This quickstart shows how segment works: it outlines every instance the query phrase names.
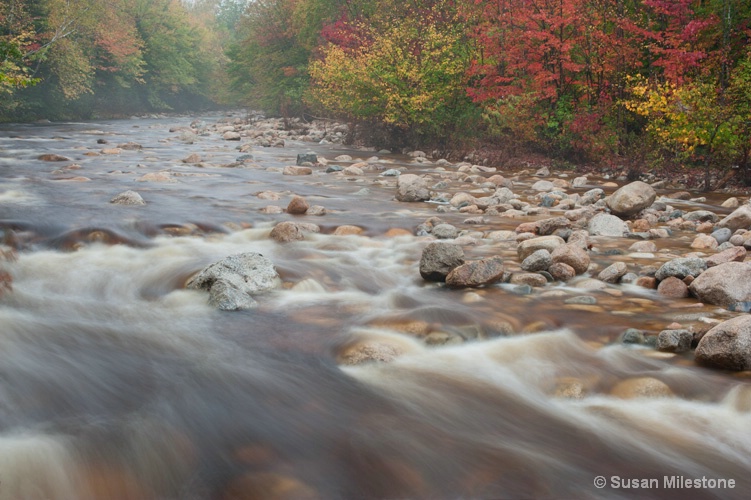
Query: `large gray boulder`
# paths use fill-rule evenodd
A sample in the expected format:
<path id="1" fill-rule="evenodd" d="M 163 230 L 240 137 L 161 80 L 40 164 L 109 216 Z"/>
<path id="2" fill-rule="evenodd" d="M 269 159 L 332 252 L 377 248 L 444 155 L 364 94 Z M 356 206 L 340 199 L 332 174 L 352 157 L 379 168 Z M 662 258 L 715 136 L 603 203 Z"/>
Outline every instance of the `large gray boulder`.
<path id="1" fill-rule="evenodd" d="M 652 205 L 656 197 L 656 192 L 650 185 L 640 181 L 636 181 L 624 186 L 619 189 L 606 199 L 606 204 L 613 214 L 624 217 L 628 217 L 636 214 Z"/>
<path id="2" fill-rule="evenodd" d="M 403 174 L 398 177 L 397 184 L 397 189 L 396 200 L 404 202 L 415 202 L 430 200 L 430 193 L 427 182 L 424 178 L 413 174 Z"/>
<path id="3" fill-rule="evenodd" d="M 188 289 L 204 290 L 209 292 L 209 304 L 222 310 L 240 310 L 253 308 L 256 304 L 253 296 L 265 293 L 280 286 L 281 280 L 271 261 L 259 253 L 249 252 L 229 256 L 222 260 L 208 266 L 191 279 L 187 284 Z"/>
<path id="4" fill-rule="evenodd" d="M 727 308 L 733 308 L 746 310 L 751 302 L 751 266 L 741 262 L 728 262 L 710 268 L 705 271 L 694 280 L 689 287 L 690 292 L 702 302 L 721 306 Z"/>
<path id="5" fill-rule="evenodd" d="M 695 359 L 698 363 L 708 366 L 730 370 L 751 370 L 751 315 L 742 315 L 719 324 L 707 332 L 699 342 L 695 352 Z"/>
<path id="6" fill-rule="evenodd" d="M 449 243 L 436 242 L 428 245 L 423 251 L 419 266 L 421 276 L 427 281 L 444 282 L 448 274 L 457 267 L 465 263 L 464 253 L 462 247 L 458 245 Z"/>
<path id="7" fill-rule="evenodd" d="M 751 205 L 744 204 L 721 220 L 717 224 L 718 227 L 723 228 L 727 228 L 733 231 L 740 229 L 751 229 Z"/>

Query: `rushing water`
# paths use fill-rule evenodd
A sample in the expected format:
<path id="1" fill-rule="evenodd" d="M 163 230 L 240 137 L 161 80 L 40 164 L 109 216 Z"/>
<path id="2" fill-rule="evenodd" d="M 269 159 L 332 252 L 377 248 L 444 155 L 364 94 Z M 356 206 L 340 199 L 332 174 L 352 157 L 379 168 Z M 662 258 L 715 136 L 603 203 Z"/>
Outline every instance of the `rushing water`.
<path id="1" fill-rule="evenodd" d="M 451 290 L 422 281 L 416 268 L 427 239 L 387 232 L 394 227 L 410 231 L 435 213 L 435 205 L 396 203 L 392 186 L 379 182 L 378 171 L 354 178 L 321 173 L 303 177 L 283 176 L 278 167 L 294 163 L 296 153 L 312 150 L 330 159 L 345 152 L 363 160 L 375 154 L 289 140 L 285 148 L 254 148 L 255 162 L 242 168 L 222 168 L 240 156 L 233 143 L 208 134 L 188 143 L 169 127 L 189 125 L 188 117 L 3 127 L 0 131 L 0 220 L 3 240 L 17 248 L 17 258 L 0 263 L 13 278 L 12 289 L 0 295 L 0 499 L 69 499 L 478 498 L 746 498 L 751 485 L 751 389 L 745 377 L 695 367 L 690 355 L 659 355 L 650 349 L 620 345 L 619 336 L 629 326 L 656 333 L 675 320 L 687 324 L 730 318 L 731 313 L 690 300 L 667 300 L 636 286 L 617 286 L 603 292 L 583 291 L 572 286 L 549 285 L 548 294 L 516 295 L 507 284 L 471 291 Z M 208 264 L 234 253 L 257 251 L 272 259 L 285 284 L 278 292 L 260 298 L 257 310 L 230 313 L 210 309 L 203 293 L 184 289 L 185 280 Z M 293 192 L 327 208 L 328 215 L 294 219 L 320 224 L 323 230 L 302 242 L 278 244 L 267 236 L 275 223 L 292 216 L 263 214 L 259 209 L 272 203 L 284 207 Z M 655 264 L 686 251 L 693 235 L 676 233 L 653 259 L 628 255 L 629 240 L 596 240 L 592 260 L 602 267 L 613 261 L 613 249 L 631 266 Z M 623 399 L 618 385 L 646 376 L 667 384 L 673 397 Z M 517 258 L 513 241 L 481 239 L 465 250 L 470 258 L 501 254 L 510 263 Z M 393 362 L 342 366 L 348 355 L 365 344 L 400 354 Z M 465 227 L 462 214 L 440 214 L 461 228 L 485 232 L 514 228 L 521 221 L 489 216 L 487 225 Z M 109 199 L 128 188 L 139 191 L 148 205 L 133 208 L 110 204 Z M 433 169 L 400 155 L 382 155 L 382 165 L 419 172 Z M 112 155 L 90 153 L 132 140 L 144 148 Z M 343 223 L 363 227 L 363 235 L 336 236 L 332 230 Z M 174 182 L 138 182 L 145 173 L 167 171 Z M 597 304 L 567 304 L 564 298 L 595 295 Z M 281 201 L 264 201 L 255 195 L 263 190 L 282 193 Z M 46 152 L 71 158 L 58 164 L 36 159 Z M 180 162 L 192 152 L 203 156 L 203 167 Z M 523 175 L 514 190 L 520 192 L 532 181 Z M 597 476 L 605 476 L 605 488 L 595 487 Z"/>

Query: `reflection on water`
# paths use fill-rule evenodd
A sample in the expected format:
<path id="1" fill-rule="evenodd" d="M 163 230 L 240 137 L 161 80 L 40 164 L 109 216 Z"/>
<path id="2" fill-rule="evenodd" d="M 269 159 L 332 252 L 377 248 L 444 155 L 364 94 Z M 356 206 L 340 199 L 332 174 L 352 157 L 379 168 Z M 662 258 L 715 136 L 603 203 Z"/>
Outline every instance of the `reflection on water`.
<path id="1" fill-rule="evenodd" d="M 613 287 L 605 291 L 583 291 L 572 285 L 551 285 L 547 294 L 518 295 L 506 285 L 462 292 L 423 282 L 416 267 L 427 238 L 384 236 L 392 226 L 411 230 L 433 212 L 431 206 L 396 204 L 389 189 L 372 184 L 368 199 L 356 195 L 363 183 L 326 177 L 292 181 L 271 170 L 203 168 L 218 177 L 184 177 L 177 184 L 135 183 L 137 175 L 166 168 L 193 172 L 178 159 L 211 147 L 215 162 L 232 161 L 237 151 L 208 140 L 178 145 L 164 120 L 150 120 L 19 128 L 0 137 L 0 216 L 3 240 L 18 249 L 17 260 L 0 264 L 13 276 L 12 290 L 0 297 L 0 499 L 514 498 L 744 498 L 751 484 L 750 388 L 744 379 L 695 367 L 689 356 L 661 357 L 649 349 L 620 346 L 619 336 L 628 327 L 658 330 L 671 322 L 722 318 L 730 314 L 684 301 L 667 301 L 637 287 Z M 204 294 L 182 288 L 191 274 L 229 254 L 258 251 L 275 262 L 285 286 L 262 299 L 253 311 L 223 313 L 209 308 Z M 267 238 L 276 217 L 260 213 L 255 193 L 266 190 L 313 195 L 332 212 L 323 218 L 303 218 L 325 229 L 303 242 L 281 245 Z M 666 477 L 734 479 L 734 489 L 613 489 L 610 478 L 660 480 Z M 87 182 L 60 183 L 50 166 L 34 160 L 40 153 L 55 151 L 81 164 Z M 114 142 L 139 141 L 145 150 L 113 157 L 83 155 L 103 134 Z M 486 240 L 466 250 L 469 256 L 498 255 L 514 259 L 511 242 Z M 297 149 L 257 152 L 260 164 L 279 167 L 312 146 L 301 143 Z M 108 199 L 127 188 L 137 189 L 149 203 L 144 207 L 115 207 Z M 631 241 L 596 241 L 592 261 L 606 263 L 606 249 L 627 249 Z M 365 236 L 333 236 L 333 227 L 347 223 L 366 228 Z M 642 382 L 665 397 L 631 399 Z M 350 366 L 364 355 L 390 362 Z M 588 294 L 597 300 L 570 305 L 565 299 Z M 594 487 L 597 475 L 608 478 L 605 489 Z M 341 153 L 313 146 L 328 157 Z M 408 160 L 394 154 L 396 165 Z"/>

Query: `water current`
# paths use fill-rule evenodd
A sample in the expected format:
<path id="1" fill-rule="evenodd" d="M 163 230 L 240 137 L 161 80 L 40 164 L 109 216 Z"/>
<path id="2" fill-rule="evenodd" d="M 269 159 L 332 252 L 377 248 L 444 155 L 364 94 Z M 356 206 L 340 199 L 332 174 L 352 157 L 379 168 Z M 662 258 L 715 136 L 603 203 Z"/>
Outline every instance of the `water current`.
<path id="1" fill-rule="evenodd" d="M 523 296 L 507 284 L 462 291 L 423 281 L 418 271 L 421 250 L 433 239 L 414 235 L 416 226 L 436 215 L 475 235 L 464 251 L 470 259 L 498 254 L 518 269 L 514 240 L 483 238 L 492 231 L 511 230 L 529 218 L 486 217 L 485 224 L 467 226 L 465 213 L 436 214 L 436 204 L 395 202 L 394 181 L 379 176 L 386 167 L 413 173 L 436 172 L 435 166 L 403 155 L 376 152 L 288 139 L 284 148 L 252 147 L 253 161 L 229 169 L 241 153 L 214 131 L 187 139 L 185 130 L 196 117 L 160 117 L 127 120 L 2 126 L 0 130 L 0 232 L 8 254 L 0 265 L 12 278 L 12 288 L 0 293 L 0 499 L 319 499 L 747 498 L 751 489 L 751 388 L 747 373 L 731 374 L 697 367 L 691 356 L 659 353 L 650 348 L 621 344 L 620 335 L 629 327 L 655 333 L 674 321 L 690 324 L 727 319 L 736 314 L 689 299 L 664 299 L 651 290 L 625 284 L 594 292 L 559 283 Z M 273 261 L 284 284 L 250 311 L 220 312 L 208 305 L 206 293 L 184 289 L 189 277 L 214 261 L 241 252 L 259 252 Z M 594 238 L 593 266 L 606 267 L 616 255 L 634 269 L 686 253 L 693 235 L 674 232 L 653 256 L 631 255 L 627 238 Z M 319 166 L 311 176 L 285 176 L 280 169 L 308 150 L 330 160 L 344 153 L 380 166 L 359 177 L 329 173 Z M 302 241 L 282 244 L 268 238 L 271 228 L 283 219 L 317 223 L 323 229 Z M 624 398 L 618 387 L 645 376 L 666 383 L 670 397 Z M 325 216 L 296 216 L 261 212 L 268 204 L 285 207 L 294 193 L 328 210 Z M 348 365 L 348 356 L 366 344 L 400 354 L 393 361 Z M 146 206 L 118 206 L 109 200 L 129 188 L 142 194 Z M 536 179 L 520 165 L 513 191 L 523 194 Z M 143 148 L 104 155 L 102 149 L 131 142 Z M 336 236 L 334 229 L 345 224 L 362 227 L 362 234 Z M 144 174 L 163 172 L 169 182 L 143 182 Z M 55 153 L 70 161 L 40 162 L 39 155 Z M 568 304 L 565 298 L 594 295 L 596 301 Z M 201 165 L 181 162 L 193 152 L 203 157 Z M 278 192 L 279 201 L 260 199 L 258 192 Z M 198 117 L 210 126 L 223 115 Z M 475 189 L 457 182 L 446 189 Z M 705 202 L 717 211 L 720 199 Z"/>

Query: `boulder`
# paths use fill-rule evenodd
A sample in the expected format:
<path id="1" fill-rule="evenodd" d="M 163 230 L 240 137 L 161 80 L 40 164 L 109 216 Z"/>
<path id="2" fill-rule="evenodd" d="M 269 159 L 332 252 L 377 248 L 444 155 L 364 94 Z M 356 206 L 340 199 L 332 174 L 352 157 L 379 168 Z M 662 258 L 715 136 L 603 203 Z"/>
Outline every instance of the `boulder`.
<path id="1" fill-rule="evenodd" d="M 492 284 L 499 281 L 503 277 L 504 271 L 504 267 L 502 259 L 498 256 L 463 264 L 450 271 L 446 278 L 446 285 L 453 288 L 460 288 L 475 287 Z"/>
<path id="2" fill-rule="evenodd" d="M 697 363 L 708 366 L 735 371 L 746 370 L 751 370 L 751 315 L 746 314 L 721 323 L 708 331 L 700 340 L 695 351 L 695 359 Z"/>
<path id="3" fill-rule="evenodd" d="M 437 242 L 432 243 L 425 247 L 422 254 L 419 266 L 420 273 L 423 278 L 428 281 L 444 282 L 448 274 L 455 268 L 465 263 L 464 254 L 462 247 L 458 245 L 447 243 Z"/>
<path id="4" fill-rule="evenodd" d="M 665 279 L 670 276 L 676 277 L 682 280 L 688 276 L 696 277 L 703 273 L 707 268 L 706 261 L 700 258 L 676 258 L 662 265 L 655 274 L 655 278 L 660 281 Z"/>
<path id="5" fill-rule="evenodd" d="M 652 205 L 656 198 L 656 192 L 650 185 L 640 181 L 636 181 L 622 187 L 616 191 L 606 199 L 606 204 L 613 214 L 619 216 L 628 217 L 636 214 Z"/>
<path id="6" fill-rule="evenodd" d="M 403 174 L 398 177 L 397 184 L 397 189 L 396 200 L 404 202 L 415 202 L 430 200 L 430 193 L 427 182 L 424 178 L 413 174 Z"/>
<path id="7" fill-rule="evenodd" d="M 744 204 L 718 222 L 717 226 L 720 228 L 728 228 L 733 231 L 740 229 L 751 229 L 751 205 Z"/>
<path id="8" fill-rule="evenodd" d="M 629 233 L 628 225 L 621 219 L 617 216 L 603 213 L 600 213 L 591 218 L 588 225 L 588 231 L 593 236 L 599 236 L 622 237 Z"/>
<path id="9" fill-rule="evenodd" d="M 209 304 L 222 310 L 236 310 L 249 309 L 257 305 L 252 296 L 265 293 L 278 287 L 281 283 L 280 277 L 270 260 L 259 253 L 250 252 L 241 254 L 232 255 L 205 268 L 188 282 L 186 286 L 190 289 L 205 290 L 209 292 Z"/>
<path id="10" fill-rule="evenodd" d="M 703 302 L 729 308 L 739 308 L 746 309 L 745 305 L 751 302 L 751 266 L 741 262 L 727 262 L 708 269 L 696 278 L 689 287 L 691 293 Z"/>
<path id="11" fill-rule="evenodd" d="M 437 225 L 432 229 L 431 234 L 435 237 L 439 239 L 453 239 L 457 237 L 459 232 L 457 228 L 454 225 L 442 223 Z"/>

